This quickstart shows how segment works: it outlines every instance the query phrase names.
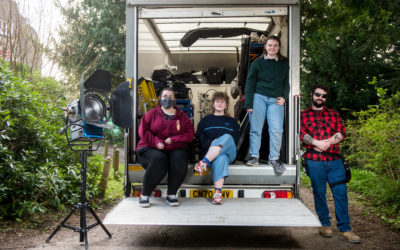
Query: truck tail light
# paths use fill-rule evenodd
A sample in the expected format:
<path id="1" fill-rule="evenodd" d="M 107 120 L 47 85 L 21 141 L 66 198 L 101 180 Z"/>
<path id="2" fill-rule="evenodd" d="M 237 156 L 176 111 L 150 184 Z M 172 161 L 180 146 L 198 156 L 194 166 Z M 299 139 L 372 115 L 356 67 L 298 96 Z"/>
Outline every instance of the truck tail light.
<path id="1" fill-rule="evenodd" d="M 162 197 L 162 193 L 161 190 L 155 190 L 153 191 L 151 196 L 156 197 Z M 132 194 L 133 197 L 140 197 L 140 196 L 142 192 L 142 190 L 135 190 Z"/>
<path id="2" fill-rule="evenodd" d="M 293 195 L 291 191 L 282 191 L 279 190 L 275 191 L 264 191 L 263 196 L 265 198 L 293 198 Z"/>

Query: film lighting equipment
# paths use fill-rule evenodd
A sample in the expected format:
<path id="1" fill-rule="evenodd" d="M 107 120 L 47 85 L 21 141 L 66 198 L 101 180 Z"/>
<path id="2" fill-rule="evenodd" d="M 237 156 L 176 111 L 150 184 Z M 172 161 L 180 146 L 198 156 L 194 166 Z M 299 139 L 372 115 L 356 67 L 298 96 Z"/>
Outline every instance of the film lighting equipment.
<path id="1" fill-rule="evenodd" d="M 50 235 L 46 241 L 47 244 L 55 234 L 63 227 L 70 229 L 80 234 L 80 242 L 85 241 L 85 249 L 88 249 L 88 239 L 87 234 L 88 230 L 98 225 L 100 225 L 110 239 L 112 236 L 91 207 L 86 200 L 87 155 L 88 152 L 92 152 L 98 150 L 99 144 L 93 149 L 92 144 L 103 139 L 103 129 L 113 128 L 113 126 L 108 124 L 112 119 L 114 124 L 124 128 L 131 128 L 133 123 L 132 112 L 132 99 L 130 95 L 131 81 L 127 81 L 122 83 L 111 93 L 111 81 L 109 71 L 98 70 L 85 81 L 83 75 L 79 86 L 80 92 L 80 98 L 68 104 L 64 111 L 66 112 L 65 125 L 60 131 L 60 134 L 65 134 L 69 146 L 72 151 L 77 151 L 81 152 L 81 192 L 80 203 L 75 204 L 71 211 Z M 80 212 L 80 226 L 78 227 L 67 225 L 66 222 L 78 209 Z M 96 222 L 87 226 L 86 208 L 92 214 Z"/>

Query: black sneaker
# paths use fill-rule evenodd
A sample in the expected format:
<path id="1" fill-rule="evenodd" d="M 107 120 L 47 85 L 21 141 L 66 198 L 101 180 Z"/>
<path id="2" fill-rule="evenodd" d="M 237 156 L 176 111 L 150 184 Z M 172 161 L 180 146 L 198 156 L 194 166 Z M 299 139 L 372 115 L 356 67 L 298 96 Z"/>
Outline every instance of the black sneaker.
<path id="1" fill-rule="evenodd" d="M 174 207 L 178 206 L 180 205 L 178 199 L 174 198 L 173 199 L 168 196 L 167 196 L 166 200 L 168 205 Z"/>
<path id="2" fill-rule="evenodd" d="M 251 156 L 247 162 L 246 161 L 246 165 L 251 166 L 257 165 L 259 164 L 258 159 L 257 157 Z"/>
<path id="3" fill-rule="evenodd" d="M 139 206 L 143 208 L 147 208 L 151 206 L 150 205 L 149 198 L 145 199 L 146 198 L 139 197 Z"/>
<path id="4" fill-rule="evenodd" d="M 278 160 L 269 160 L 268 163 L 269 165 L 273 166 L 274 170 L 276 176 L 279 176 L 283 174 L 286 169 L 284 165 Z"/>

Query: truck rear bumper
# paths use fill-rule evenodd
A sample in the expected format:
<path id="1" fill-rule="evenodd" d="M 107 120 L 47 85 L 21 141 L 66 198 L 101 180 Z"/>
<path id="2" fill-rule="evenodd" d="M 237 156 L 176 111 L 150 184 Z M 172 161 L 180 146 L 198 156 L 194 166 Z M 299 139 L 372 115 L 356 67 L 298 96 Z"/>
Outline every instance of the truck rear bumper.
<path id="1" fill-rule="evenodd" d="M 225 184 L 237 184 L 242 185 L 246 184 L 253 185 L 273 184 L 277 185 L 284 184 L 295 184 L 296 178 L 296 165 L 285 164 L 286 170 L 282 175 L 278 176 L 275 175 L 273 167 L 267 164 L 262 164 L 250 167 L 241 162 L 237 162 L 229 166 L 230 177 L 225 180 Z M 187 184 L 213 184 L 212 170 L 209 167 L 208 174 L 204 176 L 193 175 L 193 164 L 189 164 L 188 169 L 188 173 L 186 176 L 184 183 Z M 140 165 L 131 164 L 128 168 L 129 183 L 141 183 L 145 172 Z M 160 184 L 167 184 L 167 177 L 165 177 Z"/>

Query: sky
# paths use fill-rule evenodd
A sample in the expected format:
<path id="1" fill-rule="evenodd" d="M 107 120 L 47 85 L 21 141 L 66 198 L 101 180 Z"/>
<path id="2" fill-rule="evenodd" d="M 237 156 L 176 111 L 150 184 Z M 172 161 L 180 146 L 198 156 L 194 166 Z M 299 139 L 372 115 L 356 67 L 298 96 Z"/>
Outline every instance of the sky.
<path id="1" fill-rule="evenodd" d="M 61 25 L 63 22 L 60 12 L 53 2 L 56 0 L 15 0 L 19 6 L 19 10 L 22 15 L 27 18 L 28 23 L 38 32 L 42 41 L 47 39 L 49 30 L 53 34 L 57 33 L 56 31 L 59 25 Z M 65 4 L 67 0 L 60 0 L 60 2 Z"/>
<path id="2" fill-rule="evenodd" d="M 59 43 L 60 38 L 58 35 L 59 28 L 64 22 L 61 14 L 58 8 L 54 5 L 55 0 L 14 0 L 18 5 L 20 14 L 24 16 L 27 20 L 27 21 L 37 32 L 40 40 L 44 46 L 48 46 L 52 37 Z M 47 57 L 43 57 L 42 75 L 47 76 L 52 76 L 59 80 L 63 78 L 62 74 L 58 67 L 53 64 Z M 58 0 L 63 6 L 68 4 L 68 0 Z"/>

